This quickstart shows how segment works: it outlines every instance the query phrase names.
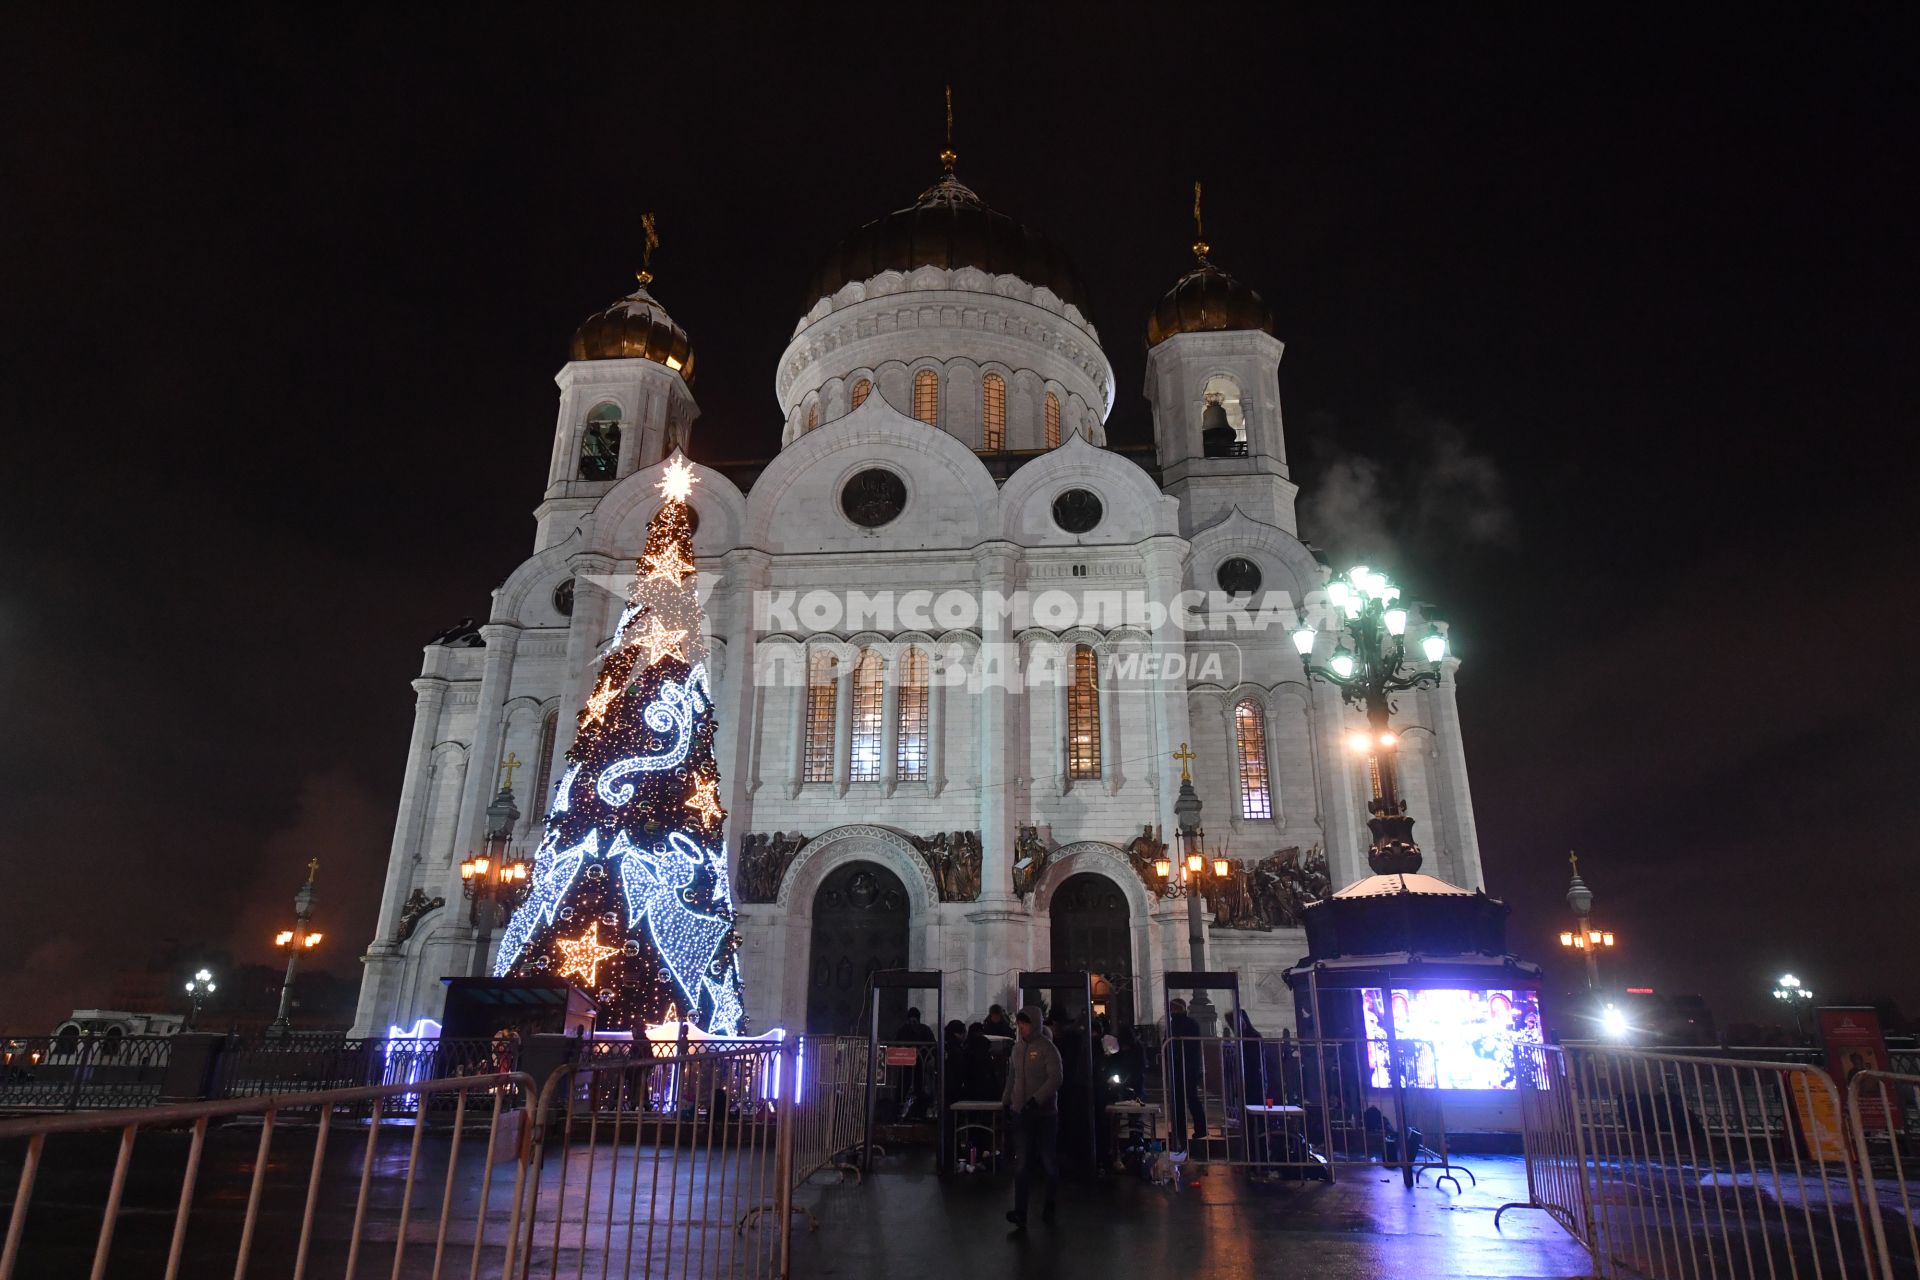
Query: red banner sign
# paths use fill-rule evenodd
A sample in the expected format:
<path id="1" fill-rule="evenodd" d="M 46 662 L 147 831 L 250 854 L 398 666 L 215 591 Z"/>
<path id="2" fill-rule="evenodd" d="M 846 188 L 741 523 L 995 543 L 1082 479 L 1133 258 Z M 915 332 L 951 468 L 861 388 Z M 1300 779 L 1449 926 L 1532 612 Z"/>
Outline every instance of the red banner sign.
<path id="1" fill-rule="evenodd" d="M 890 1045 L 885 1048 L 884 1066 L 893 1067 L 912 1067 L 918 1063 L 918 1049 L 913 1045 Z"/>
<path id="2" fill-rule="evenodd" d="M 1859 1072 L 1867 1070 L 1886 1071 L 1890 1069 L 1890 1061 L 1877 1011 L 1870 1007 L 1825 1007 L 1818 1011 L 1821 1040 L 1827 1054 L 1829 1071 L 1844 1099 L 1850 1082 Z M 1867 1085 L 1862 1088 L 1860 1107 L 1863 1128 L 1896 1131 L 1900 1123 L 1900 1112 L 1891 1090 L 1884 1093 L 1877 1086 Z"/>

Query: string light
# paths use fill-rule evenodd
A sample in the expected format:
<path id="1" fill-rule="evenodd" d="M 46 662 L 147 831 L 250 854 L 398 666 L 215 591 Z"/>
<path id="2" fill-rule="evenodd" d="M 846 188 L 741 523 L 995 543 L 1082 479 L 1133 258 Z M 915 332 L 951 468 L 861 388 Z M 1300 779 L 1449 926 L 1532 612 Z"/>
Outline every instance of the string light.
<path id="1" fill-rule="evenodd" d="M 685 805 L 688 810 L 701 814 L 707 826 L 716 826 L 723 822 L 725 813 L 717 798 L 717 781 L 711 778 L 700 778 L 695 783 Z"/>
<path id="2" fill-rule="evenodd" d="M 658 615 L 649 615 L 645 627 L 635 636 L 635 642 L 648 649 L 648 663 L 657 663 L 664 656 L 685 659 L 682 643 L 686 635 L 685 629 L 672 629 L 665 627 Z"/>

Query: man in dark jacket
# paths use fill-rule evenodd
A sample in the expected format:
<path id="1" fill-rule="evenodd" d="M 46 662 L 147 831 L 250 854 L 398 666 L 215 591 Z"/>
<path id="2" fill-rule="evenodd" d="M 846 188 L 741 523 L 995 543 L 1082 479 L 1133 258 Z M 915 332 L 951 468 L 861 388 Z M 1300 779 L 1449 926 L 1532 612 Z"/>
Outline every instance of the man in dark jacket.
<path id="1" fill-rule="evenodd" d="M 1018 1146 L 1014 1207 L 1006 1216 L 1018 1231 L 1026 1225 L 1030 1185 L 1037 1170 L 1045 1179 L 1042 1219 L 1051 1223 L 1054 1216 L 1057 1175 L 1058 1094 L 1063 1078 L 1061 1057 L 1044 1029 L 1041 1009 L 1031 1005 L 1022 1008 L 1016 1019 L 1017 1040 L 1010 1059 L 1003 1102 L 1010 1114 Z"/>
<path id="2" fill-rule="evenodd" d="M 1201 1027 L 1188 1013 L 1186 1000 L 1176 997 L 1170 1003 L 1168 1036 L 1175 1042 L 1169 1059 L 1173 1075 L 1168 1087 L 1173 1111 L 1171 1129 L 1186 1147 L 1186 1113 L 1191 1109 L 1193 1143 L 1203 1142 L 1207 1133 L 1203 1094 L 1204 1072 L 1202 1062 Z"/>

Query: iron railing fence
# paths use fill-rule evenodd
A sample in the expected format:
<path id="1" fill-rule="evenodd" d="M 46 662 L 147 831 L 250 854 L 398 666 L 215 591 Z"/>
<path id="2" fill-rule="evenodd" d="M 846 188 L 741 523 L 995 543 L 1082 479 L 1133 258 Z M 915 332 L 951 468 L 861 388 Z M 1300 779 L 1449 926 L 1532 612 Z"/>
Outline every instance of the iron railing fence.
<path id="1" fill-rule="evenodd" d="M 171 1036 L 67 1036 L 0 1037 L 0 1110 L 31 1109 L 72 1110 L 148 1106 L 159 1100 L 171 1052 Z"/>

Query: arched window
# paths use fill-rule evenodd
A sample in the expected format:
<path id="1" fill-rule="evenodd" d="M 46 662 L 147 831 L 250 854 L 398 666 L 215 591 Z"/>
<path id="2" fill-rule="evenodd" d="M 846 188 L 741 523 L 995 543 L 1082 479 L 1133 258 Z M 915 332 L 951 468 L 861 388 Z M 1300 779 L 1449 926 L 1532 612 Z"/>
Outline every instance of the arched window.
<path id="1" fill-rule="evenodd" d="M 1241 816 L 1246 819 L 1269 819 L 1273 817 L 1263 715 L 1260 707 L 1253 699 L 1246 699 L 1237 704 L 1234 714 L 1239 776 L 1241 787 Z"/>
<path id="2" fill-rule="evenodd" d="M 909 647 L 902 655 L 900 663 L 897 713 L 896 778 L 901 781 L 924 781 L 928 775 L 928 655 L 924 649 Z"/>
<path id="3" fill-rule="evenodd" d="M 824 650 L 814 650 L 809 660 L 804 755 L 803 780 L 809 782 L 832 781 L 838 674 L 836 656 Z"/>
<path id="4" fill-rule="evenodd" d="M 1061 442 L 1061 424 L 1062 420 L 1060 403 L 1055 393 L 1047 392 L 1044 402 L 1044 437 L 1045 447 L 1049 449 L 1058 447 Z"/>
<path id="5" fill-rule="evenodd" d="M 934 370 L 926 369 L 915 374 L 913 386 L 913 417 L 931 426 L 938 425 L 939 393 L 939 375 Z"/>
<path id="6" fill-rule="evenodd" d="M 1098 779 L 1101 775 L 1100 712 L 1096 653 L 1088 645 L 1079 645 L 1074 648 L 1072 679 L 1068 696 L 1068 732 L 1069 776 L 1073 779 Z"/>
<path id="7" fill-rule="evenodd" d="M 809 432 L 819 426 L 820 418 L 819 402 L 815 400 L 809 406 L 805 422 L 804 431 Z"/>
<path id="8" fill-rule="evenodd" d="M 855 665 L 852 683 L 851 759 L 849 777 L 850 781 L 878 781 L 880 774 L 882 732 L 883 726 L 884 666 L 882 656 L 870 647 L 861 651 Z"/>
<path id="9" fill-rule="evenodd" d="M 549 813 L 555 798 L 550 794 L 551 771 L 557 736 L 558 714 L 556 710 L 548 713 L 543 721 L 537 757 L 534 788 L 530 798 L 533 804 L 541 806 L 536 812 L 542 815 Z"/>
<path id="10" fill-rule="evenodd" d="M 872 384 L 869 379 L 861 378 L 853 386 L 851 396 L 851 408 L 858 409 L 864 402 L 872 389 Z"/>
<path id="11" fill-rule="evenodd" d="M 999 451 L 1005 449 L 1006 399 L 1006 387 L 1003 379 L 997 374 L 989 373 L 983 379 L 982 392 L 983 448 L 989 451 Z"/>
<path id="12" fill-rule="evenodd" d="M 621 433 L 621 411 L 618 405 L 604 401 L 589 412 L 582 436 L 577 476 L 581 480 L 610 480 L 615 478 L 619 456 Z"/>
<path id="13" fill-rule="evenodd" d="M 1225 375 L 1215 374 L 1207 380 L 1202 391 L 1203 445 L 1209 456 L 1247 456 L 1247 432 L 1241 391 L 1237 383 Z M 1231 440 L 1209 443 L 1204 437 L 1207 410 L 1216 403 L 1224 413 L 1226 422 L 1233 432 Z"/>

